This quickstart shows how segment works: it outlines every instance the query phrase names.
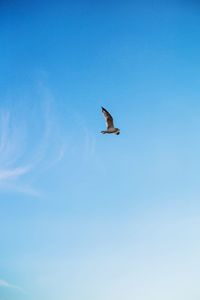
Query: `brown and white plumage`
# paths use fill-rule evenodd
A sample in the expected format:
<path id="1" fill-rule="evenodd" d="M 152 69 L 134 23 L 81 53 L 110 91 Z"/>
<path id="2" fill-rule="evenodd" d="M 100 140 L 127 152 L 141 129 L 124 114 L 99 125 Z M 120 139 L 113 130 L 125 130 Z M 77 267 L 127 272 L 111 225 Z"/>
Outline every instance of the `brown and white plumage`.
<path id="1" fill-rule="evenodd" d="M 102 131 L 100 132 L 103 134 L 107 133 L 111 134 L 111 133 L 119 135 L 120 133 L 120 129 L 114 127 L 113 117 L 111 115 L 104 107 L 102 107 L 102 111 L 104 115 L 106 123 L 107 129 L 108 130 Z"/>

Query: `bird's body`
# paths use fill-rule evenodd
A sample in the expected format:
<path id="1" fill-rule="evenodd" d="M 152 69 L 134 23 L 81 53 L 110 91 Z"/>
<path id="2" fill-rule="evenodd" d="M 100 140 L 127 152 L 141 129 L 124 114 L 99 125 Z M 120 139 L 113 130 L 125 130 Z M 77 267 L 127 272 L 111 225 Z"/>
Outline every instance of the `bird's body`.
<path id="1" fill-rule="evenodd" d="M 120 134 L 120 130 L 119 128 L 115 128 L 114 125 L 113 119 L 111 115 L 106 109 L 102 107 L 102 111 L 104 115 L 106 123 L 107 128 L 108 129 L 100 132 L 103 134 L 114 134 L 118 135 Z"/>

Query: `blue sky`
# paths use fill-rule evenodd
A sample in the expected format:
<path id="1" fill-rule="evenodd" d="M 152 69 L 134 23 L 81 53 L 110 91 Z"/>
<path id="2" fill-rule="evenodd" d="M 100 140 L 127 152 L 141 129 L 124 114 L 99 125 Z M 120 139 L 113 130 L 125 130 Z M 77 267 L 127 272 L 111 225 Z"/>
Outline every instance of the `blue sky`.
<path id="1" fill-rule="evenodd" d="M 200 81 L 200 7 L 197 1 L 142 1 L 33 1 L 0 1 L 0 34 L 1 38 L 0 57 L 0 231 L 0 300 L 103 300 L 174 300 L 199 299 L 200 252 L 200 202 L 199 172 L 200 166 L 200 117 L 199 87 Z M 99 135 L 105 126 L 101 111 L 101 104 L 112 112 L 117 127 L 121 128 L 121 134 L 117 136 Z"/>

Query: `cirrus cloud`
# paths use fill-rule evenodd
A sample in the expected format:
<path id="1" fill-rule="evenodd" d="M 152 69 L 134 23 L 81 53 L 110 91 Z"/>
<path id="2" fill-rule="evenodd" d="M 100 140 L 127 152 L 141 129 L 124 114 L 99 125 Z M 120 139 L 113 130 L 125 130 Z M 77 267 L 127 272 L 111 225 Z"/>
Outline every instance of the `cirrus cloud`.
<path id="1" fill-rule="evenodd" d="M 16 285 L 11 284 L 5 280 L 0 279 L 0 289 L 1 287 L 15 289 L 21 292 L 24 292 L 22 288 Z"/>
<path id="2" fill-rule="evenodd" d="M 15 108 L 15 110 L 2 108 L 0 106 L 0 190 L 5 189 L 27 194 L 34 196 L 38 196 L 40 193 L 37 189 L 33 188 L 29 181 L 31 175 L 34 175 L 41 171 L 51 168 L 62 160 L 64 156 L 66 148 L 65 142 L 59 134 L 59 125 L 56 119 L 53 109 L 53 97 L 47 89 L 45 89 L 42 94 L 43 98 L 36 109 L 30 112 L 30 115 L 25 114 L 23 115 L 20 111 L 20 106 Z M 19 111 L 19 116 L 15 113 Z"/>

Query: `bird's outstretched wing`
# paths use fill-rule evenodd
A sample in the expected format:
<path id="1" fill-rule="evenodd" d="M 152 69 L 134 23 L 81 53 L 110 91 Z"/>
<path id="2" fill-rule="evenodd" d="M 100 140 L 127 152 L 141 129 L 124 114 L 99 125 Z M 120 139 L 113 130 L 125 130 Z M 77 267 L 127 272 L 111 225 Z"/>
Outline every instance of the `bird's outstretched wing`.
<path id="1" fill-rule="evenodd" d="M 113 118 L 112 117 L 108 111 L 104 108 L 102 106 L 102 111 L 104 115 L 106 123 L 107 129 L 114 128 Z"/>

